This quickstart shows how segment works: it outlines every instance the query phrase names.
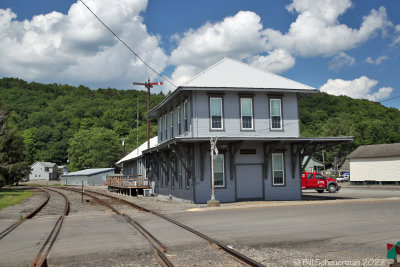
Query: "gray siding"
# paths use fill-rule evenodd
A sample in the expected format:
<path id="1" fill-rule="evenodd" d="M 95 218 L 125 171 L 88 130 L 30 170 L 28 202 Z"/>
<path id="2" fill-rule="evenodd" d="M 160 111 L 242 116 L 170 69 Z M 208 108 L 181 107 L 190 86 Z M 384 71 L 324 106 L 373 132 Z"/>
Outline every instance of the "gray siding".
<path id="1" fill-rule="evenodd" d="M 83 181 L 85 185 L 93 185 L 91 186 L 98 185 L 103 185 L 105 184 L 107 175 L 112 175 L 114 174 L 114 170 L 110 171 L 101 173 L 88 176 L 89 175 L 75 175 L 71 176 L 65 175 L 61 176 L 61 184 L 64 185 L 82 185 L 82 181 Z"/>
<path id="2" fill-rule="evenodd" d="M 162 113 L 162 116 L 158 118 L 158 142 L 159 144 L 178 136 L 185 137 L 192 136 L 192 113 L 193 115 L 192 99 L 189 97 L 184 100 L 173 106 L 173 107 Z M 185 130 L 184 107 L 184 104 L 187 99 L 188 119 L 188 128 L 186 132 Z M 178 125 L 178 106 L 180 107 L 181 127 L 181 134 L 179 134 Z M 171 111 L 173 115 L 173 131 L 171 131 Z M 166 114 L 167 126 L 167 131 L 165 131 L 165 116 Z"/>
<path id="3" fill-rule="evenodd" d="M 272 186 L 272 178 L 271 159 L 268 163 L 268 172 L 265 179 L 264 166 L 264 157 L 263 144 L 254 142 L 245 142 L 239 147 L 243 149 L 256 148 L 256 154 L 246 155 L 240 154 L 239 148 L 235 156 L 235 166 L 236 174 L 232 181 L 230 173 L 230 163 L 228 150 L 225 154 L 225 174 L 226 188 L 215 188 L 216 199 L 222 202 L 232 202 L 243 199 L 276 200 L 301 200 L 301 183 L 299 174 L 298 163 L 296 167 L 295 177 L 293 179 L 292 172 L 291 156 L 290 145 L 278 151 L 284 153 L 285 186 Z M 211 184 L 210 157 L 207 151 L 204 156 L 204 176 L 201 180 L 200 163 L 200 150 L 196 149 L 196 161 L 195 165 L 196 175 L 196 182 L 195 203 L 206 203 L 211 197 Z M 239 177 L 242 174 L 247 175 Z"/>
<path id="4" fill-rule="evenodd" d="M 143 157 L 139 157 L 139 158 L 123 162 L 123 175 L 142 175 L 143 179 L 144 177 L 145 179 L 146 171 L 145 161 Z"/>
<path id="5" fill-rule="evenodd" d="M 293 179 L 292 172 L 291 155 L 291 151 L 289 146 L 287 146 L 284 153 L 285 182 L 285 186 L 273 186 L 272 179 L 272 174 L 271 161 L 270 159 L 268 170 L 268 178 L 264 181 L 265 187 L 265 200 L 301 200 L 302 196 L 301 187 L 301 179 L 299 173 L 300 173 L 298 164 L 297 164 L 295 173 L 295 177 Z M 299 162 L 299 159 L 296 160 Z"/>
<path id="6" fill-rule="evenodd" d="M 155 183 L 155 193 L 163 195 L 170 195 L 174 197 L 183 199 L 193 201 L 193 185 L 192 183 L 193 179 L 190 179 L 189 183 L 189 187 L 186 187 L 186 179 L 187 175 L 185 170 L 183 168 L 182 175 L 182 186 L 179 185 L 179 177 L 173 177 L 173 175 L 167 166 L 168 173 L 166 175 L 158 163 L 158 170 L 161 177 L 157 177 L 153 171 L 152 174 L 152 179 Z M 171 180 L 174 179 L 174 182 Z"/>
<path id="7" fill-rule="evenodd" d="M 298 111 L 297 94 L 293 93 L 286 93 L 282 95 L 282 118 L 283 130 L 271 130 L 269 116 L 269 98 L 267 94 L 262 92 L 258 92 L 249 95 L 253 97 L 253 116 L 254 130 L 241 130 L 240 123 L 240 95 L 236 92 L 226 92 L 222 97 L 223 99 L 224 131 L 210 131 L 209 94 L 204 91 L 197 91 L 193 93 L 193 137 L 226 136 L 232 137 L 239 136 L 279 137 L 299 137 Z"/>

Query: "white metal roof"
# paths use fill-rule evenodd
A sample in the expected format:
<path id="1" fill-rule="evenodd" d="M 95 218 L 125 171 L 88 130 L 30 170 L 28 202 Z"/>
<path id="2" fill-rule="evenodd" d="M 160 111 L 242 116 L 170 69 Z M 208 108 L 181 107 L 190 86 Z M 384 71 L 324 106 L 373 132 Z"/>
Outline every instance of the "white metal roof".
<path id="1" fill-rule="evenodd" d="M 312 90 L 317 90 L 314 88 L 309 86 L 289 79 L 253 66 L 241 62 L 230 58 L 225 58 L 202 72 L 180 87 L 194 87 L 217 88 L 215 87 L 224 88 L 254 88 L 277 89 L 289 89 Z"/>
<path id="2" fill-rule="evenodd" d="M 74 172 L 71 172 L 63 176 L 70 176 L 87 175 L 92 175 L 105 172 L 112 171 L 115 169 L 113 168 L 89 168 L 91 169 L 86 169 Z"/>
<path id="3" fill-rule="evenodd" d="M 45 167 L 47 167 L 51 168 L 57 165 L 56 164 L 56 163 L 49 162 L 45 162 L 37 161 L 39 162 L 35 162 L 32 166 L 36 165 L 34 164 L 39 164 Z"/>
<path id="4" fill-rule="evenodd" d="M 120 164 L 126 161 L 135 159 L 141 156 L 143 151 L 147 149 L 148 149 L 147 144 L 147 140 L 137 148 L 123 158 L 119 160 L 116 164 Z M 155 147 L 158 143 L 158 136 L 156 136 L 150 139 L 150 148 Z"/>

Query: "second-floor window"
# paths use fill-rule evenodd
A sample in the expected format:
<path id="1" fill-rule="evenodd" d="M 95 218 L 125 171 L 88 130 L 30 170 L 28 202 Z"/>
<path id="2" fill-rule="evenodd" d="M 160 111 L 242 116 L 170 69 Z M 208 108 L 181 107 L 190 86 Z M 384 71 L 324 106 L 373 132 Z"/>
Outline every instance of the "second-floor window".
<path id="1" fill-rule="evenodd" d="M 270 99 L 270 113 L 271 129 L 278 130 L 282 129 L 282 125 L 281 106 L 281 99 Z"/>
<path id="2" fill-rule="evenodd" d="M 174 114 L 173 110 L 170 114 L 170 124 L 171 134 L 171 138 L 175 137 L 174 136 Z"/>
<path id="3" fill-rule="evenodd" d="M 223 129 L 223 125 L 222 102 L 222 98 L 220 97 L 211 97 L 210 100 L 210 107 L 211 125 L 211 129 L 215 129 L 219 130 Z"/>
<path id="4" fill-rule="evenodd" d="M 167 116 L 165 113 L 164 118 L 164 125 L 165 135 L 165 139 L 168 139 L 168 133 L 167 135 L 168 131 Z"/>
<path id="5" fill-rule="evenodd" d="M 178 135 L 182 134 L 181 133 L 181 128 L 182 130 L 181 123 L 181 108 L 182 107 L 178 106 L 177 110 L 177 114 L 178 130 Z"/>
<path id="6" fill-rule="evenodd" d="M 189 101 L 185 100 L 184 105 L 184 121 L 185 131 L 186 133 L 189 129 L 188 120 L 188 102 Z"/>
<path id="7" fill-rule="evenodd" d="M 252 102 L 252 98 L 240 98 L 241 118 L 241 128 L 245 130 L 252 130 L 253 128 L 253 113 Z"/>

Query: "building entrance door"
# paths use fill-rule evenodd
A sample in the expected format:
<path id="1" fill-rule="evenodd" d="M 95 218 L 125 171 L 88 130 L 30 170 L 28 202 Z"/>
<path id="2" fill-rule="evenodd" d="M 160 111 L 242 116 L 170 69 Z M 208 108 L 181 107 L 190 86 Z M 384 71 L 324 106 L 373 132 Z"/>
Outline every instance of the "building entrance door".
<path id="1" fill-rule="evenodd" d="M 263 180 L 263 164 L 241 164 L 236 166 L 236 184 L 237 200 L 260 200 L 264 199 L 263 194 L 264 189 Z"/>

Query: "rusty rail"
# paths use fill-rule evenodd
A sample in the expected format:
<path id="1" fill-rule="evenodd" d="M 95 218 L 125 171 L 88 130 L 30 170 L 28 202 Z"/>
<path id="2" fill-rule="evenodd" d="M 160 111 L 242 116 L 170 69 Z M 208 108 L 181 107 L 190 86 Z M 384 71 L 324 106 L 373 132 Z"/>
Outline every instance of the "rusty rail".
<path id="1" fill-rule="evenodd" d="M 209 242 L 209 245 L 214 244 L 218 247 L 223 250 L 227 253 L 244 263 L 250 266 L 257 267 L 266 267 L 262 264 L 231 248 L 225 245 L 221 242 L 206 235 L 194 229 L 175 220 L 167 216 L 162 214 L 143 207 L 123 199 L 112 196 L 102 193 L 90 190 L 86 190 L 86 192 L 97 194 L 114 199 L 133 207 L 137 209 L 151 213 L 172 223 L 186 230 L 191 232 L 196 235 Z"/>
<path id="2" fill-rule="evenodd" d="M 34 267 L 37 266 L 41 267 L 44 266 L 48 266 L 47 261 L 47 257 L 49 253 L 57 238 L 63 224 L 65 216 L 69 215 L 70 208 L 70 204 L 68 199 L 65 194 L 56 190 L 50 189 L 51 188 L 46 188 L 46 189 L 57 193 L 61 195 L 65 200 L 65 207 L 62 215 L 59 216 L 51 232 L 37 255 L 30 265 L 30 267 Z"/>
<path id="3" fill-rule="evenodd" d="M 91 194 L 86 193 L 89 192 L 96 194 L 97 192 L 85 190 L 87 191 L 82 193 L 92 198 L 98 202 L 102 205 L 109 208 L 114 212 L 122 217 L 147 239 L 151 245 L 155 253 L 160 260 L 163 266 L 173 267 L 174 266 L 168 258 L 166 257 L 165 252 L 167 251 L 166 246 L 157 239 L 152 235 L 142 226 L 136 221 L 127 215 L 123 213 L 121 213 L 111 205 L 103 200 Z M 69 188 L 65 187 L 61 187 L 62 189 L 71 191 L 81 193 L 81 190 L 77 189 Z M 107 197 L 111 197 L 104 194 L 98 194 Z M 136 208 L 139 206 L 130 205 Z M 120 200 L 114 197 L 111 198 Z"/>
<path id="4" fill-rule="evenodd" d="M 34 210 L 30 213 L 26 215 L 23 219 L 13 224 L 4 230 L 0 233 L 0 240 L 3 238 L 16 228 L 22 223 L 26 220 L 29 219 L 33 218 L 48 202 L 50 198 L 50 196 L 48 192 L 40 188 L 37 188 L 42 191 L 46 194 L 47 198 Z"/>

